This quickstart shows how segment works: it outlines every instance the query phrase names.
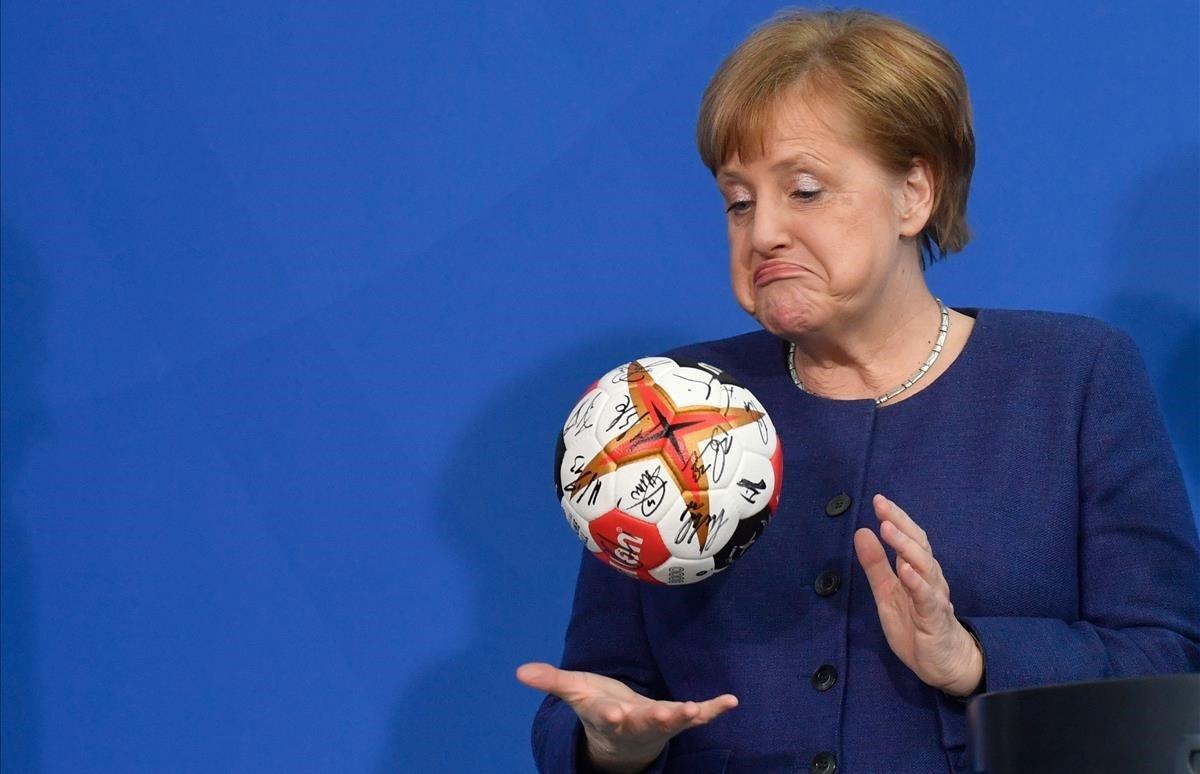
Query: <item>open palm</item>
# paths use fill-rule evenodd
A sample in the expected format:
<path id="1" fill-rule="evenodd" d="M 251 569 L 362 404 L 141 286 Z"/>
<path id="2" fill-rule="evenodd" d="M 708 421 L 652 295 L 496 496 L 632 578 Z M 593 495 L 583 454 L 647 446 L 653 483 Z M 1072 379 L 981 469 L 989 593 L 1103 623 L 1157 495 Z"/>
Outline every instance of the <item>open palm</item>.
<path id="1" fill-rule="evenodd" d="M 594 673 L 558 669 L 546 663 L 529 663 L 517 668 L 517 678 L 526 685 L 557 696 L 569 704 L 581 720 L 586 734 L 588 755 L 597 767 L 607 771 L 636 771 L 653 761 L 673 736 L 687 729 L 704 724 L 737 705 L 736 697 L 726 694 L 702 702 L 653 700 L 639 694 L 620 681 Z"/>
<path id="2" fill-rule="evenodd" d="M 982 678 L 983 665 L 982 654 L 974 639 L 955 616 L 948 585 L 935 558 L 927 534 L 898 505 L 881 495 L 876 495 L 873 502 L 880 525 L 880 536 L 896 553 L 895 571 L 890 565 L 882 543 L 870 529 L 859 529 L 854 536 L 855 550 L 870 584 L 887 642 L 897 657 L 925 683 L 953 695 L 966 696 L 973 692 Z"/>

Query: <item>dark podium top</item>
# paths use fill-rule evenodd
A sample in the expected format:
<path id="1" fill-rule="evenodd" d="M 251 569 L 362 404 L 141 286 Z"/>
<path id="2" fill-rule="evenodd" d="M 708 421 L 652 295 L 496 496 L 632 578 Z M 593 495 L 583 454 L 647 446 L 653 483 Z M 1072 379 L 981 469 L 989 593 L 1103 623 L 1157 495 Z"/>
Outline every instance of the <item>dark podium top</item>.
<path id="1" fill-rule="evenodd" d="M 992 774 L 1055 772 L 1139 772 L 1171 774 L 1200 774 L 1200 673 L 1085 682 L 985 694 L 969 702 L 968 715 L 974 771 Z"/>

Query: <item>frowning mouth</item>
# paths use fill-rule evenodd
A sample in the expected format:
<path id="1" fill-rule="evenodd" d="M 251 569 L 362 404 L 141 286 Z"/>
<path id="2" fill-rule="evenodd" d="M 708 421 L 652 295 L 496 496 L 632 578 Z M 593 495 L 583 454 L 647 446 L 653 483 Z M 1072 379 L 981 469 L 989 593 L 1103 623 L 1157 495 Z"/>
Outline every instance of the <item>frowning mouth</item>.
<path id="1" fill-rule="evenodd" d="M 755 285 L 760 287 L 780 279 L 799 276 L 812 273 L 809 269 L 798 264 L 775 260 L 769 260 L 760 265 L 754 272 L 753 277 Z"/>

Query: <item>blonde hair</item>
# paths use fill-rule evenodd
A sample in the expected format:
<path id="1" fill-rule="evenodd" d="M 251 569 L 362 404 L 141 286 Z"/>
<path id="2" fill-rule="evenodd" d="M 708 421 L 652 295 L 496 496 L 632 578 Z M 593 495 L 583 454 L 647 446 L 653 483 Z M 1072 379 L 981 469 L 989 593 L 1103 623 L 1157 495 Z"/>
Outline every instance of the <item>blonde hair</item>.
<path id="1" fill-rule="evenodd" d="M 930 218 L 920 236 L 921 251 L 926 263 L 962 249 L 970 238 L 965 212 L 976 151 L 966 82 L 959 64 L 944 47 L 910 26 L 872 12 L 786 10 L 757 29 L 726 58 L 712 78 L 703 96 L 697 127 L 697 144 L 702 161 L 714 173 L 735 154 L 748 160 L 763 152 L 763 134 L 783 94 L 797 85 L 831 99 L 845 110 L 859 135 L 856 139 L 887 169 L 899 173 L 908 171 L 916 157 L 927 161 L 933 177 L 934 199 Z"/>

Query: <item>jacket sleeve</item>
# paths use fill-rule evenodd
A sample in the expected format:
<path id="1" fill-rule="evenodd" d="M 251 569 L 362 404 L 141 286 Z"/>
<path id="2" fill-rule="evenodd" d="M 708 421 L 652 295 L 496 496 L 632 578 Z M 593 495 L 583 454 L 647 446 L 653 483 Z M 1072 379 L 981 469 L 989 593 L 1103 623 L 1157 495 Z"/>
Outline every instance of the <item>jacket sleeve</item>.
<path id="1" fill-rule="evenodd" d="M 1127 335 L 1111 328 L 1096 356 L 1086 390 L 1078 435 L 1079 487 L 1079 620 L 1019 617 L 964 617 L 979 639 L 985 656 L 986 690 L 993 691 L 1086 680 L 1182 672 L 1200 670 L 1200 556 L 1196 527 L 1182 478 L 1143 363 L 1135 344 Z M 966 736 L 961 705 L 941 699 L 942 728 L 947 737 Z"/>
<path id="2" fill-rule="evenodd" d="M 566 636 L 561 668 L 598 673 L 620 680 L 637 692 L 655 699 L 669 698 L 645 637 L 639 583 L 603 565 L 584 550 L 577 579 L 574 601 Z M 539 772 L 580 772 L 576 765 L 576 750 L 582 739 L 582 724 L 570 706 L 556 697 L 548 695 L 535 716 L 532 733 L 533 753 Z M 647 772 L 662 771 L 667 756 L 665 751 Z"/>

